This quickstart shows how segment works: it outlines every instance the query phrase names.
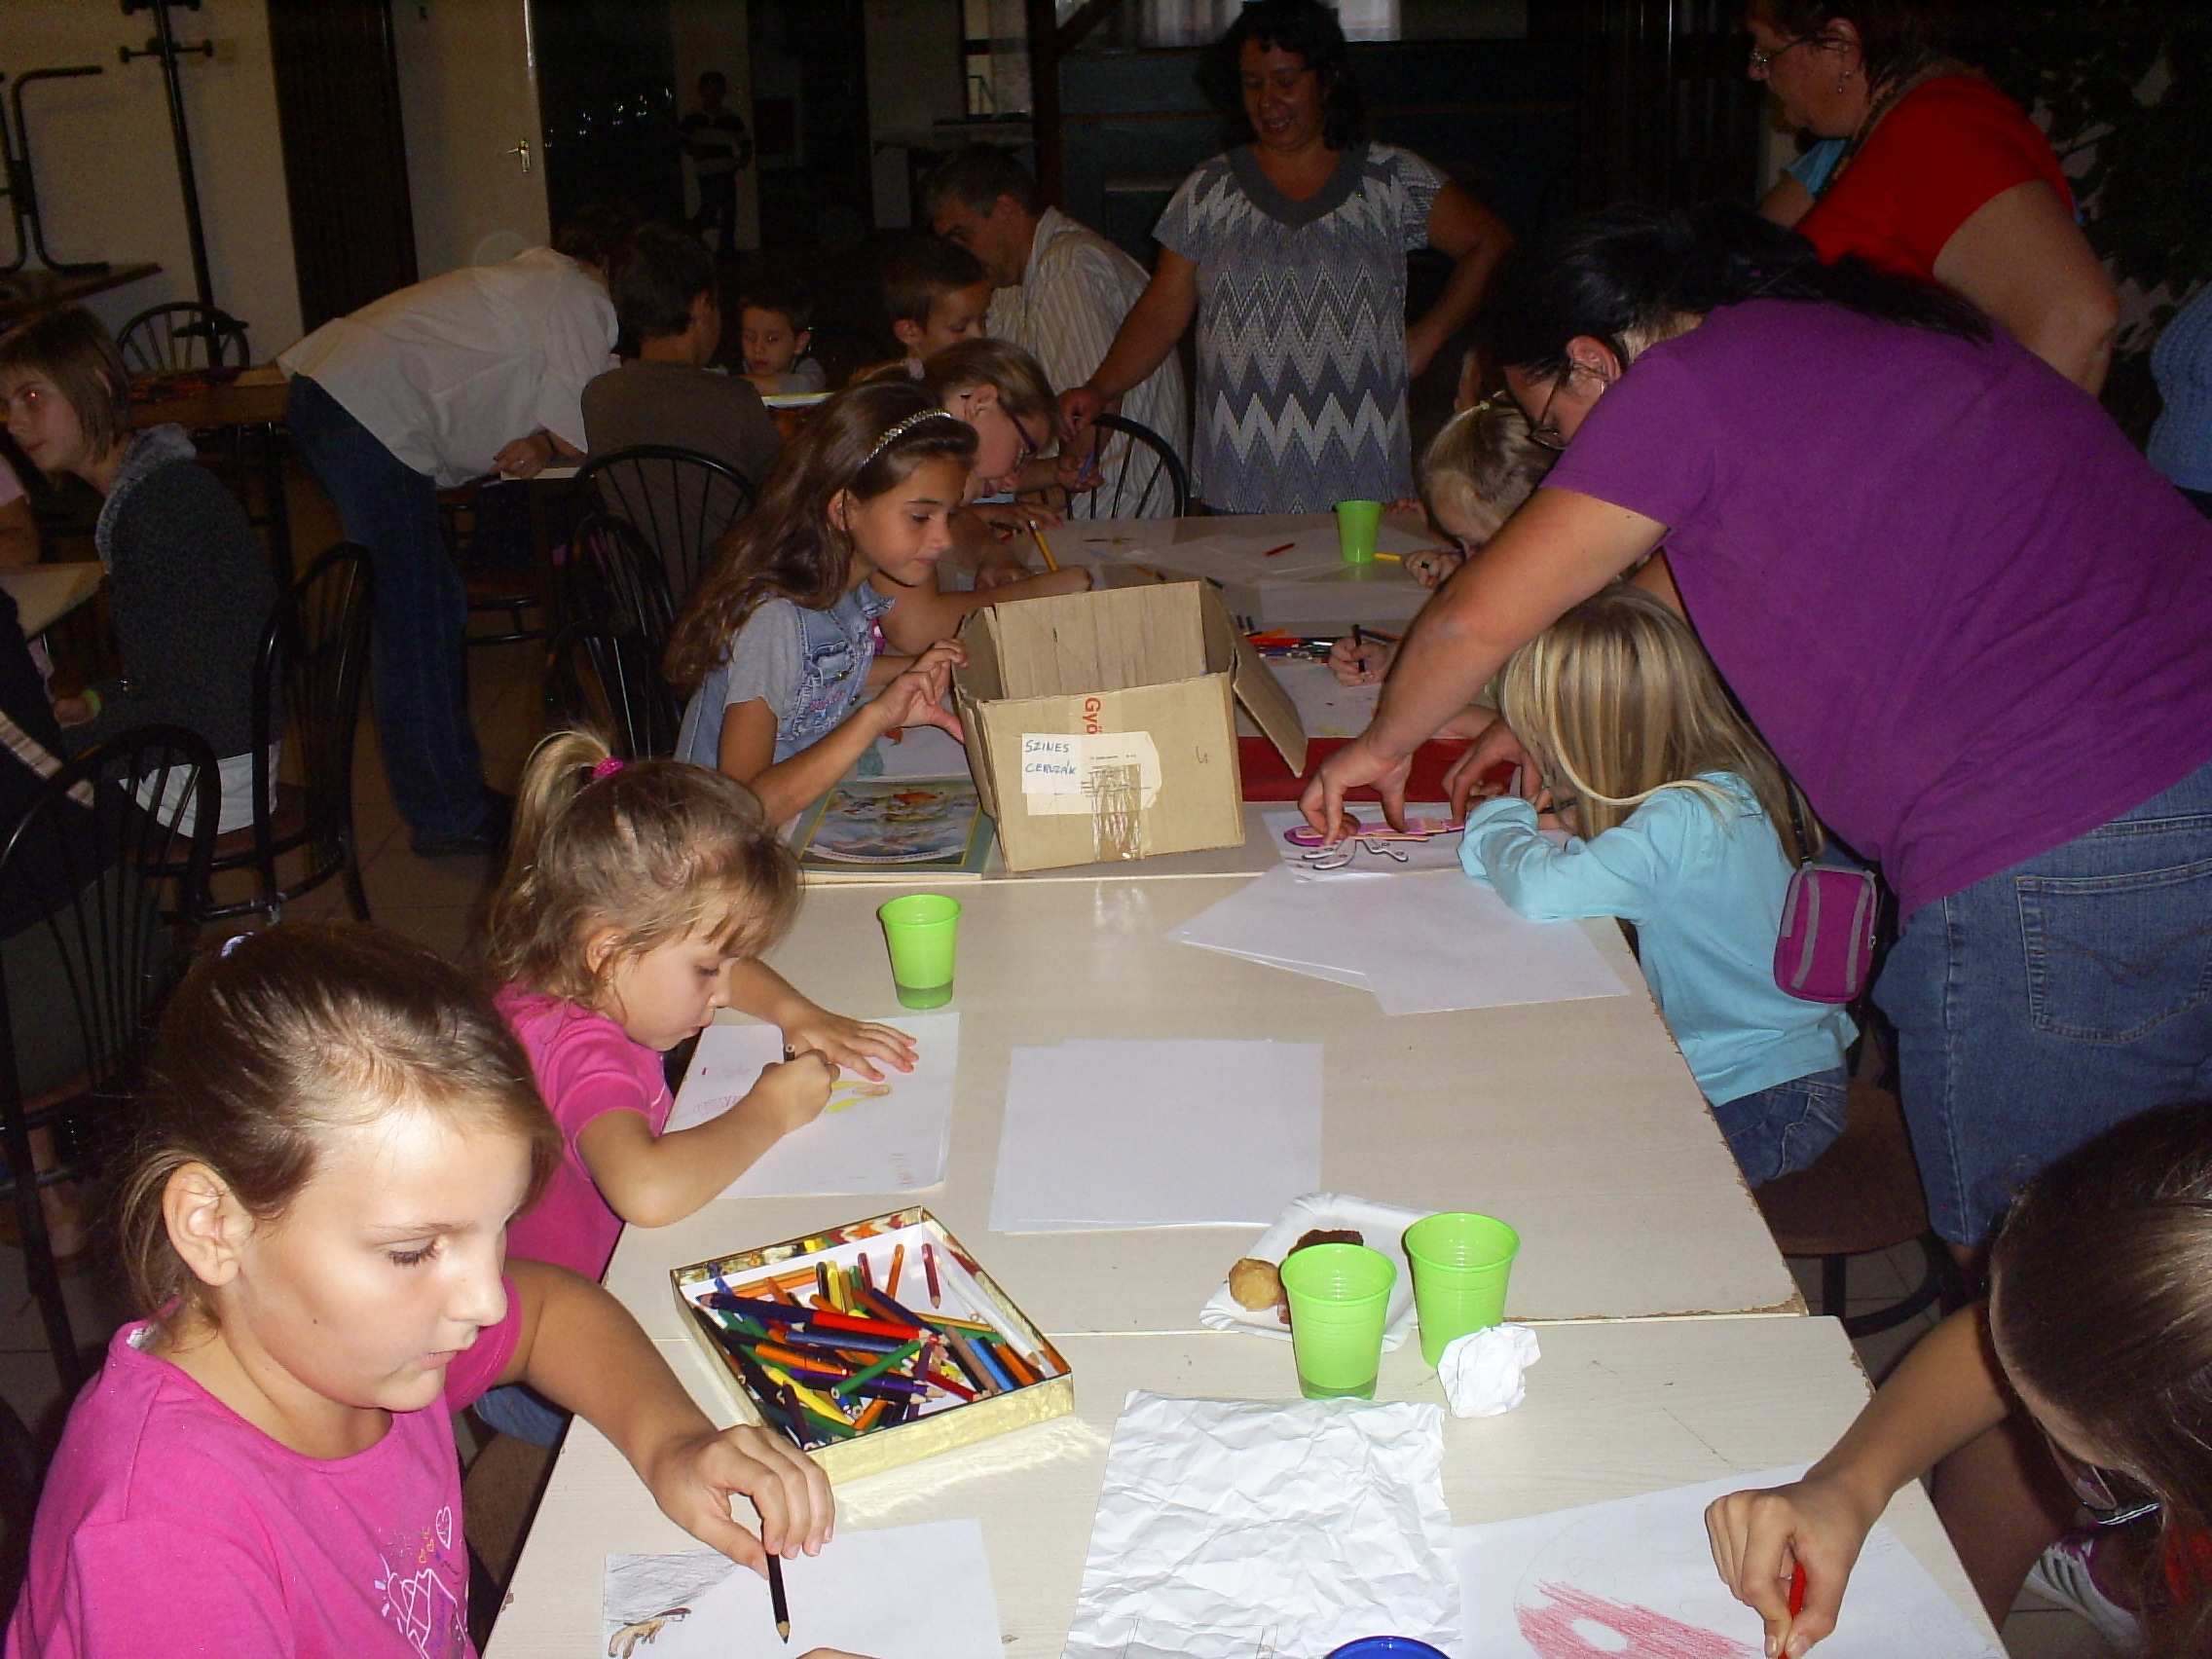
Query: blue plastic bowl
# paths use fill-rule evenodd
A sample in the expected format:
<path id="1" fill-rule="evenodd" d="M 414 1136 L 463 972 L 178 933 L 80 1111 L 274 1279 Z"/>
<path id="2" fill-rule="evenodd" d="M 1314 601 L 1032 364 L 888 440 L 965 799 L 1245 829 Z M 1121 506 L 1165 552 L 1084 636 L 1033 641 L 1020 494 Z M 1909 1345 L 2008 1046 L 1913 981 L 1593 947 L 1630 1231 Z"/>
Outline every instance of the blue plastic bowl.
<path id="1" fill-rule="evenodd" d="M 1386 1659 L 1390 1655 L 1400 1659 L 1449 1659 L 1442 1651 L 1418 1640 L 1394 1637 L 1371 1637 L 1346 1643 L 1332 1651 L 1326 1659 Z"/>

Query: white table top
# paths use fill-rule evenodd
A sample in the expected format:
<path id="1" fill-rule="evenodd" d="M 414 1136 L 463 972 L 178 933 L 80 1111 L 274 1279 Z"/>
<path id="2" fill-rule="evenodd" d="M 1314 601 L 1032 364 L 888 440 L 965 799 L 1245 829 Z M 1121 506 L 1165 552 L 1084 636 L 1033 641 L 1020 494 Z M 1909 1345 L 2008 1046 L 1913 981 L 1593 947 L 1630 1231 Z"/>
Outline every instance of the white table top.
<path id="1" fill-rule="evenodd" d="M 1393 561 L 1354 568 L 1342 564 L 1334 514 L 1224 515 L 1158 520 L 1072 520 L 1048 535 L 1061 564 L 1140 564 L 1215 580 L 1231 614 L 1259 627 L 1347 628 L 1354 623 L 1392 626 L 1410 620 L 1429 595 Z M 1404 529 L 1400 520 L 1386 519 L 1378 535 L 1379 551 L 1399 555 L 1434 544 L 1434 537 Z M 1263 556 L 1268 548 L 1286 541 L 1292 546 L 1271 558 Z"/>
<path id="2" fill-rule="evenodd" d="M 1828 1448 L 1864 1402 L 1866 1385 L 1837 1323 L 1823 1319 L 1696 1319 L 1543 1327 L 1524 1407 L 1499 1419 L 1446 1420 L 1445 1496 L 1456 1525 L 1501 1520 L 1813 1459 Z M 982 1525 L 1009 1659 L 1057 1656 L 1072 1615 L 1111 1432 L 1127 1391 L 1138 1387 L 1192 1397 L 1288 1399 L 1297 1394 L 1289 1346 L 1226 1333 L 1191 1338 L 1089 1337 L 1062 1343 L 1076 1377 L 1076 1415 L 840 1488 L 839 1522 L 846 1530 L 972 1517 Z M 635 1475 L 597 1431 L 578 1421 L 570 1431 L 486 1654 L 488 1659 L 597 1656 L 605 1555 L 700 1547 L 660 1514 Z M 1988 1627 L 1920 1487 L 1910 1484 L 1893 1501 L 1886 1520 L 1979 1629 Z M 1412 1345 L 1383 1356 L 1378 1398 L 1442 1401 L 1439 1385 Z M 707 1387 L 703 1363 L 686 1344 L 669 1360 L 720 1423 L 732 1418 Z M 1756 1646 L 1758 1627 L 1749 1614 L 1745 1640 Z"/>
<path id="3" fill-rule="evenodd" d="M 0 568 L 0 586 L 13 597 L 17 605 L 21 631 L 27 639 L 37 636 L 92 596 L 103 579 L 103 565 L 95 561 L 50 563 Z"/>
<path id="4" fill-rule="evenodd" d="M 1049 1334 L 1197 1331 L 1199 1307 L 1257 1231 L 1214 1228 L 1098 1233 L 994 1234 L 987 1225 L 1012 1047 L 1078 1038 L 1319 1040 L 1325 1047 L 1321 1189 L 1422 1210 L 1474 1209 L 1502 1215 L 1525 1238 L 1508 1300 L 1512 1318 L 1607 1318 L 1701 1312 L 1799 1312 L 1803 1305 L 1698 1089 L 1656 1014 L 1614 924 L 1584 924 L 1631 993 L 1605 999 L 1386 1018 L 1369 993 L 1167 940 L 1165 933 L 1235 889 L 1236 878 L 965 883 L 955 1008 L 963 1021 L 947 1184 L 919 1194 L 718 1200 L 669 1229 L 627 1229 L 605 1280 L 656 1338 L 680 1337 L 668 1270 L 919 1201 L 927 1204 Z M 875 910 L 884 889 L 810 890 L 794 935 L 771 959 L 800 989 L 843 1013 L 896 1020 L 898 1012 Z"/>

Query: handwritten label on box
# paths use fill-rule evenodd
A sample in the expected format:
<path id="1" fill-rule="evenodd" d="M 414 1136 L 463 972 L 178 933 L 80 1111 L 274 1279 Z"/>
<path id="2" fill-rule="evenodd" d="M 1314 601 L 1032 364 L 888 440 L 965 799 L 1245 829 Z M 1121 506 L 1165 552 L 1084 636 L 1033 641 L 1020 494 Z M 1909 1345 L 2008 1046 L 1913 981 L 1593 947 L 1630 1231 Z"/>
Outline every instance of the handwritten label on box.
<path id="1" fill-rule="evenodd" d="M 1034 815 L 1088 815 L 1101 810 L 1116 812 L 1148 810 L 1157 800 L 1162 779 L 1157 748 L 1148 732 L 1023 735 L 1021 749 L 1021 786 L 1026 809 Z"/>

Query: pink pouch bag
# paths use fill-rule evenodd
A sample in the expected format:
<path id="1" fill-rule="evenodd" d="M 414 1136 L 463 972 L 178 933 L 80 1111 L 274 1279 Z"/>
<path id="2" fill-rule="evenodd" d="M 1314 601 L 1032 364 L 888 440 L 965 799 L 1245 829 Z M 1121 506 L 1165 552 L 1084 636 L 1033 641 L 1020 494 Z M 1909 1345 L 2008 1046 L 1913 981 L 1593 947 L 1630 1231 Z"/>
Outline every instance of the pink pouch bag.
<path id="1" fill-rule="evenodd" d="M 1807 861 L 1794 869 L 1787 890 L 1773 963 L 1776 985 L 1796 998 L 1830 1004 L 1848 1004 L 1862 994 L 1871 971 L 1879 910 L 1877 878 L 1869 872 L 1819 866 Z M 1808 844 L 1792 788 L 1791 814 L 1800 848 Z"/>

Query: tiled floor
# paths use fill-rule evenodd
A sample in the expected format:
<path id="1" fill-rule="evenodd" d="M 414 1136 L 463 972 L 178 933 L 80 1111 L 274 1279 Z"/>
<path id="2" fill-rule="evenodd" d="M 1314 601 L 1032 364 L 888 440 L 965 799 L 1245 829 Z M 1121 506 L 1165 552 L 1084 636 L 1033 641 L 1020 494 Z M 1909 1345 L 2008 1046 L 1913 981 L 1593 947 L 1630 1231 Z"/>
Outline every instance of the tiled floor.
<path id="1" fill-rule="evenodd" d="M 413 855 L 386 786 L 372 727 L 364 721 L 356 759 L 356 820 L 374 919 L 454 955 L 470 945 L 491 871 L 488 859 L 420 860 Z M 475 648 L 470 655 L 471 702 L 489 782 L 510 791 L 542 722 L 537 692 L 542 646 L 526 644 Z M 0 1396 L 34 1427 L 53 1426 L 63 1405 L 39 1318 L 25 1286 L 19 1254 L 0 1247 Z M 2076 1615 L 2024 1603 L 2004 1627 L 2008 1646 L 2016 1659 L 2091 1659 L 2105 1651 Z M 1854 1265 L 1850 1309 L 1855 1312 L 1896 1297 L 1919 1265 L 1917 1251 L 1905 1250 L 1895 1260 L 1871 1257 Z M 66 1296 L 80 1340 L 94 1340 L 117 1324 L 121 1312 L 111 1293 L 93 1276 L 69 1280 Z M 1858 1344 L 1862 1364 L 1877 1379 L 1936 1318 L 1931 1312 L 1901 1328 Z M 304 490 L 294 500 L 301 548 L 324 546 L 335 535 L 320 501 Z M 287 913 L 306 915 L 346 913 L 342 885 L 331 881 Z M 1814 1264 L 1794 1263 L 1809 1303 L 1818 1295 Z"/>

